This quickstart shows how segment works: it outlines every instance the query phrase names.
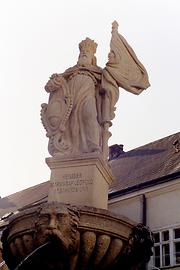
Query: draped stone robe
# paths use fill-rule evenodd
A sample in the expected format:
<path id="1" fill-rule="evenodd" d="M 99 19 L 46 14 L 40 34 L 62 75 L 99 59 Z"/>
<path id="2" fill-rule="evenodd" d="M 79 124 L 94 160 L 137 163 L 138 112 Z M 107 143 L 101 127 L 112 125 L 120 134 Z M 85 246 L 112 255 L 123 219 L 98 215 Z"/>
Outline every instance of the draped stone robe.
<path id="1" fill-rule="evenodd" d="M 83 67 L 77 65 L 67 70 L 62 74 L 57 75 L 56 81 L 58 82 L 58 76 L 63 78 L 65 81 L 61 82 L 62 85 L 57 90 L 49 91 L 51 92 L 47 109 L 47 112 L 50 124 L 54 124 L 54 126 L 58 126 L 63 120 L 70 104 L 68 103 L 68 99 L 72 100 L 71 109 L 64 127 L 64 130 L 57 130 L 56 134 L 50 137 L 49 150 L 53 156 L 56 152 L 60 155 L 77 155 L 81 153 L 102 152 L 102 105 L 101 98 L 103 94 L 100 92 L 102 73 L 102 69 L 96 66 Z M 67 84 L 64 90 L 63 88 L 63 83 Z M 49 90 L 49 87 L 45 88 Z"/>

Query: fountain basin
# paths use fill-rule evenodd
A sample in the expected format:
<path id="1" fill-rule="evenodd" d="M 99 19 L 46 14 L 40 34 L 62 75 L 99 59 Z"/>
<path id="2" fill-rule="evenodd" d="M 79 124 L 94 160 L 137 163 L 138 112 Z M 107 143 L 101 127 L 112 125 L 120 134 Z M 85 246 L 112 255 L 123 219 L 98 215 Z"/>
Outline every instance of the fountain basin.
<path id="1" fill-rule="evenodd" d="M 115 269 L 120 266 L 124 269 L 132 269 L 132 264 L 139 264 L 150 255 L 152 244 L 152 239 L 148 230 L 142 226 L 146 236 L 142 242 L 147 244 L 145 249 L 147 254 L 143 257 L 141 252 L 141 258 L 133 258 L 134 250 L 139 251 L 135 248 L 142 240 L 134 230 L 138 231 L 136 224 L 124 217 L 118 216 L 106 210 L 83 206 L 74 206 L 66 204 L 56 203 L 44 203 L 22 210 L 11 218 L 8 227 L 3 233 L 2 240 L 4 248 L 5 259 L 10 269 L 53 269 L 76 270 L 99 269 Z M 128 259 L 132 259 L 130 264 Z M 144 249 L 141 243 L 140 247 Z"/>

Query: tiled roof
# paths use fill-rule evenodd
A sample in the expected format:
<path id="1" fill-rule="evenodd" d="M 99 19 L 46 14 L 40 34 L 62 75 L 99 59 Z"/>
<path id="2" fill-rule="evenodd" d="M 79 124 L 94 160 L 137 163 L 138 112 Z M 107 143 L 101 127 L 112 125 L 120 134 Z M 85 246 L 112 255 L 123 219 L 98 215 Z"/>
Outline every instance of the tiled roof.
<path id="1" fill-rule="evenodd" d="M 32 205 L 32 204 L 40 202 L 47 199 L 47 195 L 49 187 L 49 181 L 42 183 L 19 192 L 13 194 L 6 197 L 0 199 L 0 217 L 4 216 L 4 215 L 18 210 L 19 209 L 26 207 L 28 207 L 28 205 Z"/>
<path id="2" fill-rule="evenodd" d="M 164 177 L 179 172 L 180 174 L 180 132 L 164 138 L 129 151 L 124 153 L 120 155 L 117 159 L 110 161 L 111 166 L 115 180 L 111 188 L 111 192 L 112 191 L 124 190 L 131 187 L 140 185 L 146 182 Z"/>

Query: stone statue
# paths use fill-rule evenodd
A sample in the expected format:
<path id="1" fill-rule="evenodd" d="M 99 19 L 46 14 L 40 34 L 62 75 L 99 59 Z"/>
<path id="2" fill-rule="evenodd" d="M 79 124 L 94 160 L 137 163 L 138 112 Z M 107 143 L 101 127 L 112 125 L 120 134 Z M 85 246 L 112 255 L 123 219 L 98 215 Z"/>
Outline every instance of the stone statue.
<path id="1" fill-rule="evenodd" d="M 94 41 L 88 38 L 82 41 L 79 45 L 80 52 L 77 64 L 61 74 L 53 74 L 44 89 L 50 94 L 48 104 L 42 104 L 41 116 L 43 124 L 46 130 L 49 141 L 48 149 L 50 154 L 55 157 L 74 156 L 90 153 L 101 153 L 106 161 L 108 154 L 108 140 L 110 136 L 109 128 L 114 117 L 115 105 L 119 96 L 119 87 L 123 88 L 128 91 L 134 94 L 139 94 L 149 86 L 148 77 L 146 70 L 137 58 L 134 52 L 127 42 L 118 32 L 118 25 L 116 21 L 112 25 L 112 35 L 110 45 L 110 52 L 108 56 L 108 61 L 104 69 L 97 66 L 95 56 L 97 45 Z"/>

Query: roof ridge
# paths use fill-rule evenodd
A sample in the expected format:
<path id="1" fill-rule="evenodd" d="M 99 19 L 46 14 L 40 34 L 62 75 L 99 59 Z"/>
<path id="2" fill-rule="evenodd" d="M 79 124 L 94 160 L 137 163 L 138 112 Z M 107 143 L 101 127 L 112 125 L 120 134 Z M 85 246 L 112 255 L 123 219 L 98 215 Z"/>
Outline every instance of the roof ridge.
<path id="1" fill-rule="evenodd" d="M 152 145 L 158 142 L 160 142 L 166 140 L 171 137 L 175 136 L 180 135 L 180 132 L 179 132 L 172 134 L 162 138 L 156 140 L 152 142 L 148 143 L 144 145 L 139 146 L 126 152 L 122 153 L 120 157 L 124 155 L 125 154 L 127 154 L 131 152 L 132 151 L 143 148 L 149 145 Z"/>

